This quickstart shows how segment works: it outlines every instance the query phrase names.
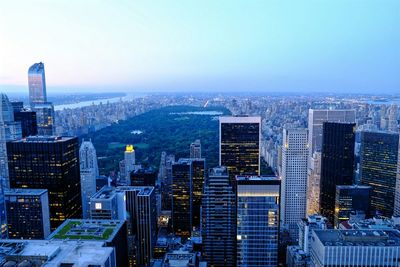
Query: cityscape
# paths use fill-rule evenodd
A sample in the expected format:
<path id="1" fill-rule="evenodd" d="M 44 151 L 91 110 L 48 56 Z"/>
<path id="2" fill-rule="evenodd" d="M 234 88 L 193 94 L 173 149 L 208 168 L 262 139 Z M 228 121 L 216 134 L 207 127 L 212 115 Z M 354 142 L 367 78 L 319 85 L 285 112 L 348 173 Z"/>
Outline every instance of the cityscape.
<path id="1" fill-rule="evenodd" d="M 93 89 L 75 83 L 56 85 L 69 70 L 62 63 L 54 64 L 53 55 L 39 52 L 40 60 L 23 59 L 22 66 L 6 68 L 0 62 L 0 90 L 0 246 L 0 267 L 231 267 L 340 267 L 400 267 L 400 75 L 392 75 L 393 68 L 400 67 L 400 62 L 385 65 L 379 61 L 379 76 L 368 76 L 369 66 L 360 66 L 360 72 L 367 74 L 360 79 L 356 72 L 343 74 L 337 82 L 309 81 L 309 91 L 290 87 L 295 80 L 288 69 L 288 84 L 272 77 L 271 82 L 278 90 L 264 89 L 266 79 L 243 76 L 226 66 L 233 74 L 231 81 L 223 81 L 204 74 L 211 84 L 219 84 L 221 88 L 217 90 L 207 82 L 197 84 L 189 72 L 180 82 L 170 82 L 178 77 L 175 72 L 155 72 L 145 84 L 155 90 L 135 90 L 142 80 L 127 80 L 128 84 L 113 83 L 114 76 L 121 78 L 126 69 L 116 75 L 115 64 L 104 66 L 110 74 L 110 79 L 93 64 Z M 362 19 L 347 18 L 350 28 L 366 18 L 377 6 L 388 17 L 378 25 L 400 25 L 400 17 L 392 20 L 392 6 L 399 12 L 400 4 L 393 1 L 378 4 L 373 0 L 363 3 L 351 0 L 347 11 L 361 8 Z M 222 27 L 220 22 L 226 20 L 236 25 L 236 18 L 246 14 L 265 24 L 263 11 L 271 11 L 273 1 L 265 1 L 261 7 L 234 3 L 220 21 L 211 16 L 209 26 Z M 93 9 L 96 14 L 102 8 L 118 8 L 122 18 L 130 8 L 143 5 L 116 1 L 116 5 L 101 3 Z M 189 6 L 170 3 L 171 7 L 188 11 L 188 18 L 177 11 L 190 25 L 207 21 L 206 17 L 189 18 L 193 11 Z M 337 11 L 331 4 L 315 1 L 314 5 L 336 22 Z M 133 68 L 127 75 L 148 77 L 147 69 Z M 397 41 L 387 46 L 387 52 L 400 43 L 399 37 L 392 37 L 386 29 L 381 35 Z M 149 23 L 156 35 L 168 26 Z M 178 40 L 183 37 L 170 29 L 182 49 L 182 58 L 187 51 Z M 238 62 L 258 74 L 250 61 L 242 61 Z M 175 70 L 184 61 L 176 55 L 176 64 L 170 67 Z M 210 61 L 207 66 L 214 71 L 220 64 Z M 138 11 L 132 21 L 147 18 Z M 43 2 L 43 10 L 53 9 L 52 4 Z M 10 72 L 21 68 L 25 71 L 19 76 Z M 395 61 L 400 54 L 398 45 L 396 55 L 387 56 Z M 0 13 L 1 20 L 12 22 L 7 16 Z M 346 35 L 351 41 L 358 42 L 357 36 Z M 76 71 L 77 81 L 82 78 L 83 72 Z M 314 90 L 313 86 L 325 86 L 326 90 Z M 233 41 L 223 33 L 220 40 Z M 249 84 L 249 88 L 242 87 L 240 80 Z M 216 8 L 214 4 L 206 3 L 207 8 Z M 216 45 L 208 48 L 214 52 L 218 50 Z M 194 53 L 203 51 L 194 45 Z M 153 86 L 164 81 L 165 87 Z M 368 30 L 358 34 L 373 35 Z M 338 9 L 346 4 L 339 0 Z M 258 39 L 244 41 L 256 44 Z M 300 1 L 310 8 L 313 4 Z M 166 58 L 160 57 L 160 67 Z M 186 85 L 194 83 L 192 91 Z M 96 22 L 95 14 L 88 14 Z M 323 20 L 318 14 L 313 19 Z M 131 22 L 140 28 L 143 24 Z M 149 37 L 138 29 L 145 39 Z M 58 69 L 66 73 L 55 74 Z M 119 54 L 115 49 L 117 63 Z"/>

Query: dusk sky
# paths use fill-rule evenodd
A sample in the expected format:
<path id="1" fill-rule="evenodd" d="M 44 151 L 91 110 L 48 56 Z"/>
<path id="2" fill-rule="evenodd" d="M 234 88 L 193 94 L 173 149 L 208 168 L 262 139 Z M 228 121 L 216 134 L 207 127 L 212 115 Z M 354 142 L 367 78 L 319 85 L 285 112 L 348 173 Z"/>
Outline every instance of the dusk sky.
<path id="1" fill-rule="evenodd" d="M 47 92 L 90 91 L 209 91 L 228 92 L 232 91 L 277 92 L 313 92 L 400 93 L 400 0 L 355 0 L 275 1 L 269 0 L 251 1 L 88 1 L 36 0 L 22 1 L 0 0 L 0 89 L 6 93 L 15 90 L 27 90 L 27 71 L 29 66 L 40 61 L 45 63 Z"/>

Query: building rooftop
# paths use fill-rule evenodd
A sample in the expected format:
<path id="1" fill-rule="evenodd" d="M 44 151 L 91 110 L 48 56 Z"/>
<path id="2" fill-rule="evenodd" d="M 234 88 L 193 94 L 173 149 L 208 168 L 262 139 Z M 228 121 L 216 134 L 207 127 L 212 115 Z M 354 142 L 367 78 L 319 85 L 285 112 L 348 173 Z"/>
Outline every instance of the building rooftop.
<path id="1" fill-rule="evenodd" d="M 149 196 L 154 191 L 154 187 L 152 186 L 119 186 L 115 189 L 118 191 L 139 191 L 138 196 Z"/>
<path id="2" fill-rule="evenodd" d="M 400 246 L 400 232 L 396 230 L 337 230 L 314 230 L 315 236 L 326 246 Z"/>
<path id="3" fill-rule="evenodd" d="M 4 193 L 6 195 L 22 195 L 20 196 L 33 195 L 35 196 L 45 194 L 49 191 L 46 189 L 39 189 L 21 188 L 10 188 L 12 189 L 5 190 Z"/>
<path id="4" fill-rule="evenodd" d="M 34 264 L 26 266 L 62 266 L 62 264 L 71 264 L 67 266 L 77 266 L 100 265 L 104 263 L 110 256 L 113 252 L 115 248 L 108 247 L 104 247 L 104 242 L 88 241 L 79 241 L 35 240 L 3 240 L 0 244 L 0 264 L 2 267 L 4 263 L 9 262 L 21 263 L 26 260 L 28 264 Z"/>
<path id="5" fill-rule="evenodd" d="M 193 266 L 195 266 L 196 260 L 196 255 L 197 254 L 186 251 L 181 250 L 177 250 L 166 254 L 164 260 L 164 266 L 185 267 L 190 266 L 192 266 L 187 264 L 193 264 Z"/>
<path id="6" fill-rule="evenodd" d="M 78 239 L 83 240 L 98 240 L 110 242 L 114 239 L 115 236 L 124 225 L 124 221 L 114 220 L 94 220 L 72 219 L 68 219 L 55 230 L 48 238 L 49 240 L 56 239 L 63 239 L 74 240 Z"/>
<path id="7" fill-rule="evenodd" d="M 236 180 L 238 183 L 245 182 L 266 181 L 280 181 L 280 179 L 276 176 L 266 176 L 260 175 L 262 176 L 252 175 L 236 175 Z"/>
<path id="8" fill-rule="evenodd" d="M 228 171 L 226 167 L 224 166 L 219 166 L 217 167 L 216 167 L 209 169 L 209 176 L 226 176 L 228 175 Z"/>
<path id="9" fill-rule="evenodd" d="M 39 63 L 35 63 L 29 68 L 28 73 L 32 73 L 43 72 L 44 70 L 44 63 L 40 62 Z"/>
<path id="10" fill-rule="evenodd" d="M 74 139 L 76 139 L 76 137 L 58 136 L 30 136 L 25 138 L 13 141 L 11 142 L 16 143 L 49 143 L 62 142 Z"/>
<path id="11" fill-rule="evenodd" d="M 116 194 L 116 189 L 114 187 L 110 186 L 105 186 L 102 188 L 97 192 L 93 195 L 92 195 L 91 199 L 109 199 L 113 198 Z"/>
<path id="12" fill-rule="evenodd" d="M 261 123 L 261 117 L 259 116 L 246 116 L 240 115 L 242 116 L 220 116 L 219 118 L 219 122 L 222 123 Z"/>

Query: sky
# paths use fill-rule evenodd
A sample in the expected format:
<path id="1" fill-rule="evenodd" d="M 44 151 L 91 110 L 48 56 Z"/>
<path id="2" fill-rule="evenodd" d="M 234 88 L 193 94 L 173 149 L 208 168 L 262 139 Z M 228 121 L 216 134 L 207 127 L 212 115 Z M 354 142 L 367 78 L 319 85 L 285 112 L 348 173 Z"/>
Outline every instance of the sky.
<path id="1" fill-rule="evenodd" d="M 73 92 L 151 91 L 242 92 L 299 92 L 400 93 L 400 0 L 304 0 L 198 1 L 141 1 L 121 0 L 117 1 L 95 0 L 0 0 L 0 91 L 27 90 L 27 69 L 35 62 L 44 61 L 48 92 Z"/>

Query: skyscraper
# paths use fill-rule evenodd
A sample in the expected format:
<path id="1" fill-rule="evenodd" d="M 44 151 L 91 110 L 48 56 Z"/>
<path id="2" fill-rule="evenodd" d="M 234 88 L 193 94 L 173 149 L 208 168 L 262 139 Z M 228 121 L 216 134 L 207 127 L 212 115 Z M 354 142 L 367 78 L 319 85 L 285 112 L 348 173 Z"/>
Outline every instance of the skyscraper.
<path id="1" fill-rule="evenodd" d="M 190 158 L 201 158 L 201 143 L 199 139 L 198 139 L 196 140 L 194 141 L 196 142 L 191 143 L 190 148 Z"/>
<path id="2" fill-rule="evenodd" d="M 176 235 L 184 237 L 189 237 L 192 230 L 192 182 L 191 175 L 192 169 L 191 159 L 178 159 L 180 160 L 172 165 L 172 211 L 173 229 Z"/>
<path id="3" fill-rule="evenodd" d="M 151 168 L 141 168 L 137 170 L 131 172 L 130 177 L 130 184 L 133 186 L 154 186 L 156 185 L 156 181 L 157 175 L 154 169 L 150 167 Z"/>
<path id="4" fill-rule="evenodd" d="M 45 74 L 44 65 L 41 61 L 40 63 L 36 63 L 31 66 L 28 71 L 29 96 L 29 101 L 31 106 L 35 106 L 33 105 L 38 104 L 46 103 L 47 101 L 46 87 Z"/>
<path id="5" fill-rule="evenodd" d="M 193 227 L 200 228 L 200 219 L 201 205 L 205 175 L 205 159 L 197 158 L 193 158 L 191 161 L 192 168 L 191 166 L 192 191 L 192 221 Z"/>
<path id="6" fill-rule="evenodd" d="M 334 223 L 334 216 L 336 189 L 336 185 L 353 185 L 354 175 L 354 162 L 355 132 L 355 123 L 338 123 L 324 122 L 323 127 L 322 150 L 321 166 L 320 197 L 320 207 L 322 215 L 326 217 L 330 223 Z"/>
<path id="7" fill-rule="evenodd" d="M 46 86 L 44 65 L 41 61 L 40 63 L 36 63 L 31 66 L 28 71 L 29 98 L 29 100 L 32 111 L 36 112 L 38 132 L 39 135 L 46 136 L 52 136 L 54 133 L 54 108 L 51 102 L 47 102 Z"/>
<path id="8" fill-rule="evenodd" d="M 127 145 L 124 153 L 125 169 L 125 179 L 128 184 L 130 184 L 130 176 L 131 172 L 135 170 L 135 151 L 133 145 Z"/>
<path id="9" fill-rule="evenodd" d="M 9 173 L 8 168 L 7 149 L 6 142 L 18 139 L 22 137 L 21 124 L 14 121 L 14 112 L 11 104 L 6 94 L 0 94 L 0 181 L 4 190 L 10 188 L 9 179 Z"/>
<path id="10" fill-rule="evenodd" d="M 126 206 L 124 198 L 124 193 L 116 190 L 114 187 L 108 186 L 104 186 L 103 188 L 90 197 L 90 219 L 95 220 L 126 220 L 127 216 L 126 210 Z"/>
<path id="11" fill-rule="evenodd" d="M 360 162 L 360 173 L 361 183 L 372 187 L 371 198 L 371 208 L 373 215 L 377 213 L 390 218 L 393 215 L 395 202 L 396 177 L 398 162 L 399 134 L 398 133 L 376 132 L 363 131 L 361 135 Z"/>
<path id="12" fill-rule="evenodd" d="M 10 184 L 12 188 L 47 189 L 49 194 L 51 228 L 54 229 L 60 225 L 65 219 L 72 218 L 81 218 L 82 214 L 82 206 L 80 176 L 79 165 L 79 152 L 78 139 L 75 137 L 40 137 L 36 136 L 10 142 L 7 143 L 8 158 L 10 178 Z"/>
<path id="13" fill-rule="evenodd" d="M 308 176 L 307 195 L 307 215 L 312 216 L 310 215 L 318 214 L 320 210 L 319 200 L 320 196 L 320 178 L 321 172 L 320 174 L 321 168 L 321 152 L 314 152 L 313 156 L 309 160 Z"/>
<path id="14" fill-rule="evenodd" d="M 48 191 L 45 189 L 22 189 L 10 189 L 5 192 L 5 199 L 7 215 L 7 220 L 9 232 L 9 238 L 14 239 L 45 239 L 50 233 L 50 219 L 49 208 Z"/>
<path id="15" fill-rule="evenodd" d="M 12 102 L 12 103 L 14 110 L 14 119 L 16 122 L 20 122 L 21 126 L 22 134 L 23 139 L 25 137 L 37 135 L 38 133 L 36 112 L 20 108 L 20 105 L 16 106 L 18 104 L 23 102 Z"/>
<path id="16" fill-rule="evenodd" d="M 6 210 L 4 192 L 3 187 L 1 183 L 0 184 L 0 239 L 4 239 L 7 238 L 8 234 L 7 223 Z"/>
<path id="17" fill-rule="evenodd" d="M 169 155 L 165 155 L 164 161 L 159 165 L 164 169 L 164 173 L 161 179 L 162 193 L 162 209 L 165 210 L 171 210 L 172 208 L 172 166 L 175 161 L 175 156 L 171 154 Z"/>
<path id="18" fill-rule="evenodd" d="M 261 126 L 261 117 L 252 117 L 239 116 L 235 117 L 219 117 L 219 165 L 227 167 L 231 178 L 234 182 L 235 175 L 260 175 L 260 148 Z"/>
<path id="19" fill-rule="evenodd" d="M 371 187 L 369 186 L 347 185 L 338 185 L 336 188 L 335 209 L 334 218 L 334 224 L 337 228 L 339 224 L 344 221 L 348 221 L 350 219 L 350 215 L 352 211 L 362 211 L 366 216 L 370 216 L 370 199 Z"/>
<path id="20" fill-rule="evenodd" d="M 282 160 L 282 175 L 281 220 L 285 226 L 289 228 L 290 237 L 295 241 L 298 237 L 298 230 L 297 223 L 306 216 L 306 207 L 307 175 L 308 145 L 308 134 L 307 129 L 286 127 L 283 131 Z"/>
<path id="21" fill-rule="evenodd" d="M 80 160 L 80 170 L 82 197 L 82 210 L 84 219 L 88 219 L 90 216 L 90 197 L 96 193 L 96 179 L 99 175 L 96 151 L 91 141 L 89 140 L 83 140 L 79 150 Z"/>
<path id="22" fill-rule="evenodd" d="M 275 177 L 255 176 L 237 176 L 236 180 L 237 182 L 237 266 L 278 266 L 278 261 L 279 226 L 280 184 L 280 180 Z"/>
<path id="23" fill-rule="evenodd" d="M 204 185 L 204 192 L 202 206 L 203 240 L 203 257 L 210 266 L 235 266 L 236 262 L 236 213 L 235 188 L 230 179 L 226 167 L 216 167 L 209 170 L 209 174 Z"/>

